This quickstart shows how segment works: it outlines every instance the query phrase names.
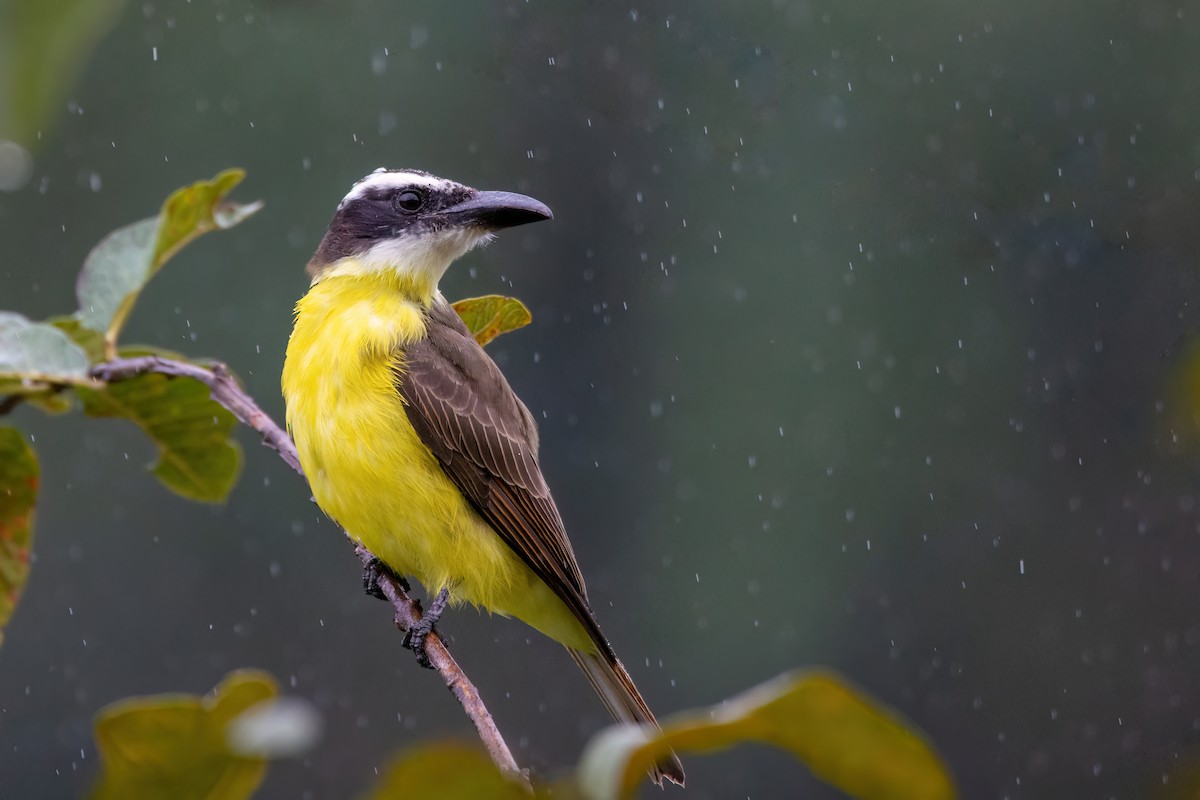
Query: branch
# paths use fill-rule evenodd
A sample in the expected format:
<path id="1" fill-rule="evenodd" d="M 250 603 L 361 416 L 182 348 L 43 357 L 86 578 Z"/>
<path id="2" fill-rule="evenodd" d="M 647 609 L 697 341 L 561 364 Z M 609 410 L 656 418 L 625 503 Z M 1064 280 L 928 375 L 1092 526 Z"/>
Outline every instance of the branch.
<path id="1" fill-rule="evenodd" d="M 284 462 L 300 475 L 304 477 L 295 446 L 288 434 L 270 418 L 238 384 L 224 364 L 215 361 L 207 368 L 190 363 L 153 356 L 118 358 L 97 364 L 90 370 L 93 377 L 105 382 L 118 382 L 149 373 L 156 373 L 174 377 L 189 377 L 208 386 L 212 399 L 227 409 L 240 421 L 260 434 L 264 444 L 279 453 Z"/>
<path id="2" fill-rule="evenodd" d="M 303 472 L 294 443 L 285 431 L 273 421 L 239 385 L 224 364 L 213 362 L 209 368 L 154 356 L 118 358 L 95 365 L 91 372 L 92 377 L 107 382 L 117 382 L 148 373 L 191 378 L 204 384 L 209 388 L 212 399 L 227 409 L 240 421 L 260 434 L 265 445 L 275 450 L 290 467 L 303 477 Z M 528 778 L 518 766 L 477 689 L 454 659 L 435 629 L 425 640 L 426 653 L 432 668 L 437 671 L 473 723 L 493 761 L 502 772 L 520 781 L 529 789 Z M 378 585 L 393 607 L 395 624 L 402 632 L 410 630 L 423 618 L 420 604 L 408 596 L 396 578 L 389 573 L 380 571 Z M 361 544 L 356 543 L 356 553 L 365 566 L 375 557 Z"/>

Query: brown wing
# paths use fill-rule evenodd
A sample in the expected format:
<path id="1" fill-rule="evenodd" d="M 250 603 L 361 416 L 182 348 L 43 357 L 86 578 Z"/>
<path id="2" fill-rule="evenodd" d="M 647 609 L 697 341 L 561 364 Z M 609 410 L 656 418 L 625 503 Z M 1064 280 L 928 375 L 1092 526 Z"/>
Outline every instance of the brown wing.
<path id="1" fill-rule="evenodd" d="M 537 429 L 531 415 L 512 390 L 500 370 L 476 342 L 454 310 L 440 297 L 430 312 L 426 338 L 406 348 L 398 385 L 410 423 L 466 498 L 500 536 L 579 618 L 603 652 L 612 653 L 589 608 L 584 582 L 557 509 L 539 467 Z"/>

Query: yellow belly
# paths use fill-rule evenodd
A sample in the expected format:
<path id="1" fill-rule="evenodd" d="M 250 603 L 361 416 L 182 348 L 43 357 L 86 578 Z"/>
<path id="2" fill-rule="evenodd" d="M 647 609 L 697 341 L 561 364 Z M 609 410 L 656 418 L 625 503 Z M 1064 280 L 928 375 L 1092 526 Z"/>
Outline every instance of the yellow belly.
<path id="1" fill-rule="evenodd" d="M 317 503 L 333 519 L 397 573 L 414 577 L 432 592 L 447 587 L 454 602 L 469 602 L 497 613 L 515 616 L 568 646 L 591 652 L 594 647 L 569 610 L 472 508 L 410 425 L 395 383 L 404 345 L 425 335 L 422 309 L 386 276 L 337 276 L 318 282 L 300 303 L 283 373 L 283 389 L 287 404 L 287 422 Z"/>

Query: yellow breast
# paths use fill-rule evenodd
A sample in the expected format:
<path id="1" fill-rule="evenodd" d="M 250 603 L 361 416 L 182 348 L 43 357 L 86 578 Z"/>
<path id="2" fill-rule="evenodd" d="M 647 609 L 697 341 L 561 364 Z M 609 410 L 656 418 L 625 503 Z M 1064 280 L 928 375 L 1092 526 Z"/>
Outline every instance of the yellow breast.
<path id="1" fill-rule="evenodd" d="M 468 601 L 497 612 L 517 616 L 564 643 L 575 640 L 583 633 L 555 596 L 475 512 L 409 423 L 396 383 L 403 364 L 405 346 L 425 336 L 424 310 L 393 276 L 377 273 L 343 275 L 320 280 L 298 304 L 282 378 L 288 424 L 315 498 L 324 511 L 397 573 L 413 576 L 432 591 L 449 586 L 453 601 Z"/>

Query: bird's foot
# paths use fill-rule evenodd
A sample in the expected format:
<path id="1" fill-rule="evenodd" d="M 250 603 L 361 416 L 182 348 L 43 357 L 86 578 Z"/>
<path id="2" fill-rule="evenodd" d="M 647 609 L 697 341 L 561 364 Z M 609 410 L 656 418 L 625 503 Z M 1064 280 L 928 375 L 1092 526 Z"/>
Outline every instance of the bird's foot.
<path id="1" fill-rule="evenodd" d="M 405 579 L 394 572 L 378 558 L 373 558 L 364 566 L 362 579 L 364 591 L 370 596 L 383 600 L 387 599 L 379 584 L 381 577 L 387 575 L 397 582 L 406 593 L 411 591 L 411 587 Z"/>
<path id="2" fill-rule="evenodd" d="M 404 638 L 403 645 L 413 651 L 419 665 L 425 668 L 432 668 L 425 646 L 427 637 L 434 629 L 448 603 L 449 595 L 447 588 L 442 588 L 416 626 L 409 630 Z"/>

